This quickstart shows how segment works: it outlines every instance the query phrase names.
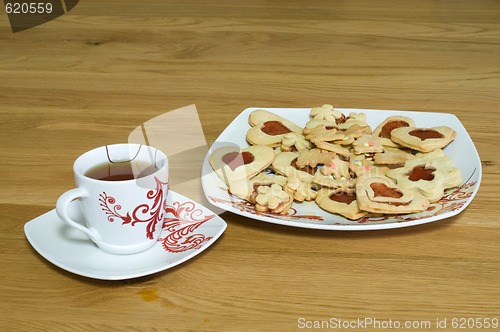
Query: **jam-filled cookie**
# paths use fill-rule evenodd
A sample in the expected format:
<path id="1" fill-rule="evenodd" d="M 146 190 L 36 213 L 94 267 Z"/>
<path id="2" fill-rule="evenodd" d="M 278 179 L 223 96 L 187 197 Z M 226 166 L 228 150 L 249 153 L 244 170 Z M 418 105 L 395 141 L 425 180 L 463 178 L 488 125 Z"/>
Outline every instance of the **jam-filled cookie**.
<path id="1" fill-rule="evenodd" d="M 284 135 L 293 132 L 301 134 L 302 128 L 291 121 L 284 118 L 278 115 L 265 110 L 254 110 L 249 117 L 249 122 L 252 127 L 247 131 L 246 138 L 249 143 L 255 145 L 265 145 L 274 147 L 281 145 Z"/>
<path id="2" fill-rule="evenodd" d="M 229 185 L 231 181 L 236 181 L 242 179 L 246 180 L 254 176 L 266 168 L 272 163 L 276 156 L 273 149 L 269 146 L 255 145 L 247 148 L 241 148 L 237 146 L 227 146 L 219 148 L 213 151 L 210 156 L 209 161 L 214 171 L 223 182 Z"/>
<path id="3" fill-rule="evenodd" d="M 452 161 L 449 157 L 445 156 L 430 160 L 426 160 L 422 158 L 417 158 L 407 161 L 403 167 L 394 169 L 388 171 L 387 176 L 393 179 L 397 182 L 398 187 L 403 188 L 417 189 L 423 195 L 431 202 L 435 202 L 442 198 L 445 189 L 451 188 L 460 185 L 462 181 L 461 173 L 459 169 L 453 166 Z"/>
<path id="4" fill-rule="evenodd" d="M 356 185 L 357 202 L 361 210 L 377 213 L 394 214 L 403 214 L 423 211 L 427 209 L 430 203 L 428 199 L 423 196 L 418 190 L 398 187 L 392 180 L 387 177 L 375 177 L 367 177 L 359 179 Z"/>
<path id="5" fill-rule="evenodd" d="M 406 127 L 402 127 L 391 130 L 391 140 L 403 146 L 423 152 L 429 152 L 433 150 L 442 148 L 448 145 L 456 137 L 456 133 L 452 128 L 445 126 L 440 126 L 436 127 L 428 128 Z"/>
<path id="6" fill-rule="evenodd" d="M 375 128 L 372 134 L 376 137 L 378 137 L 382 145 L 390 147 L 399 147 L 401 146 L 391 140 L 391 134 L 392 130 L 402 127 L 415 127 L 415 122 L 410 118 L 403 116 L 390 116 Z"/>
<path id="7" fill-rule="evenodd" d="M 316 198 L 316 203 L 323 209 L 329 212 L 339 214 L 351 220 L 358 219 L 367 215 L 367 212 L 360 210 L 357 202 L 355 190 L 351 189 L 335 189 L 323 188 L 318 191 Z"/>

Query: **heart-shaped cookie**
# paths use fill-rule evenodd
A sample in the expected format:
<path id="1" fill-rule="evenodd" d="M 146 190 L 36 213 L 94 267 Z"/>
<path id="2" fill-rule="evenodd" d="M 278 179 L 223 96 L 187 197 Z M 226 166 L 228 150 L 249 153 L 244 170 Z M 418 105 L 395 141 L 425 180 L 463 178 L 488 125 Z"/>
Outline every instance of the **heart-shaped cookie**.
<path id="1" fill-rule="evenodd" d="M 275 147 L 281 145 L 282 138 L 287 134 L 293 132 L 301 135 L 302 129 L 294 123 L 280 116 L 265 110 L 254 110 L 249 117 L 249 123 L 253 126 L 247 133 L 246 138 L 249 143 L 255 145 L 263 145 Z"/>
<path id="2" fill-rule="evenodd" d="M 431 202 L 415 189 L 403 188 L 399 187 L 390 179 L 386 177 L 376 177 L 370 177 L 358 179 L 356 186 L 357 201 L 360 209 L 368 212 L 392 214 L 399 214 L 419 212 L 426 210 Z"/>
<path id="3" fill-rule="evenodd" d="M 237 146 L 227 146 L 219 148 L 213 151 L 210 157 L 209 161 L 213 169 L 220 179 L 228 185 L 232 182 L 244 179 L 245 181 L 254 176 L 266 168 L 271 164 L 275 157 L 274 151 L 271 147 L 267 146 L 254 145 L 247 148 L 241 148 Z"/>
<path id="4" fill-rule="evenodd" d="M 381 144 L 385 146 L 392 147 L 400 147 L 400 145 L 396 143 L 391 140 L 391 134 L 392 130 L 402 127 L 415 127 L 415 122 L 410 118 L 403 116 L 390 116 L 385 120 L 377 126 L 373 132 L 373 136 L 378 137 Z"/>
<path id="5" fill-rule="evenodd" d="M 456 138 L 456 133 L 452 128 L 445 126 L 440 126 L 436 127 L 428 128 L 406 127 L 402 127 L 391 130 L 391 140 L 403 146 L 423 152 L 428 152 L 445 147 L 447 145 Z"/>
<path id="6" fill-rule="evenodd" d="M 323 209 L 329 212 L 333 213 L 337 213 L 349 219 L 358 219 L 367 215 L 367 212 L 360 210 L 357 202 L 355 190 L 351 189 L 335 189 L 323 188 L 318 191 L 316 198 L 316 203 Z"/>

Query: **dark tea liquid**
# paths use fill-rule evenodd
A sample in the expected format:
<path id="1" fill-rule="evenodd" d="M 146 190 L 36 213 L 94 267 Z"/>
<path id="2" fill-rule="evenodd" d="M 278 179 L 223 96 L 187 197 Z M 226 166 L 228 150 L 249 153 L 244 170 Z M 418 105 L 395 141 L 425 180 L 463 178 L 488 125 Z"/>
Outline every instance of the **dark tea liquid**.
<path id="1" fill-rule="evenodd" d="M 142 161 L 134 161 L 132 162 L 121 162 L 100 164 L 93 167 L 86 172 L 85 176 L 98 180 L 109 181 L 121 181 L 137 179 L 152 174 L 158 170 L 155 166 L 148 162 Z"/>

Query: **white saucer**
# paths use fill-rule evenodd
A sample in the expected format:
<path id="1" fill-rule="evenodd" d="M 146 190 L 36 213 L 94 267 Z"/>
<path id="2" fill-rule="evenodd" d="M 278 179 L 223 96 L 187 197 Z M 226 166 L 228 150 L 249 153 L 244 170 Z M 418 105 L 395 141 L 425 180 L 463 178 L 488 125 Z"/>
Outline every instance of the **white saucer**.
<path id="1" fill-rule="evenodd" d="M 161 236 L 157 243 L 151 248 L 141 253 L 130 255 L 116 255 L 107 253 L 98 248 L 84 233 L 68 226 L 60 220 L 55 210 L 50 211 L 26 223 L 24 228 L 27 239 L 36 251 L 47 260 L 59 267 L 70 272 L 91 278 L 107 280 L 117 280 L 133 278 L 151 274 L 168 269 L 186 261 L 200 253 L 212 244 L 222 235 L 227 225 L 222 219 L 203 206 L 170 190 L 167 202 L 167 211 Z"/>

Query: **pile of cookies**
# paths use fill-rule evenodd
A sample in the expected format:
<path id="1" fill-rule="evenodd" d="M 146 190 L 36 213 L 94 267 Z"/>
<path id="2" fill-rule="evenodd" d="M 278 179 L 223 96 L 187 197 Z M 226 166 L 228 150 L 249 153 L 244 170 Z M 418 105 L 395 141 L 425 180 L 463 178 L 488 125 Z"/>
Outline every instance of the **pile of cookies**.
<path id="1" fill-rule="evenodd" d="M 461 172 L 444 153 L 442 149 L 455 139 L 457 132 L 446 126 L 423 128 L 417 127 L 412 119 L 404 116 L 390 116 L 373 130 L 366 122 L 366 115 L 362 113 L 344 114 L 330 105 L 311 108 L 310 119 L 303 128 L 280 116 L 265 110 L 254 110 L 249 117 L 250 128 L 245 135 L 250 147 L 226 146 L 213 151 L 210 157 L 210 164 L 221 180 L 225 182 L 231 193 L 255 205 L 256 212 L 287 214 L 293 202 L 314 201 L 324 210 L 352 219 L 381 214 L 403 214 L 423 211 L 443 196 L 445 190 L 462 184 Z"/>

